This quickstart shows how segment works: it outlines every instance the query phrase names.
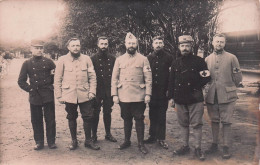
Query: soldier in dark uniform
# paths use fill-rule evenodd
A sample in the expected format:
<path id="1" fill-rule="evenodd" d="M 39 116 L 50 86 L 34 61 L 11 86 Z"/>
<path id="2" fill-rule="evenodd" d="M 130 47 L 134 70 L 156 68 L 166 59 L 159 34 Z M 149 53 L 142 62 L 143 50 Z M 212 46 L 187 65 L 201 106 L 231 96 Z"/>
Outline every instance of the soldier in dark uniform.
<path id="1" fill-rule="evenodd" d="M 50 149 L 54 149 L 58 147 L 55 144 L 56 129 L 55 114 L 55 110 L 53 84 L 53 79 L 55 66 L 54 62 L 50 59 L 43 57 L 43 42 L 34 40 L 31 44 L 31 50 L 33 57 L 25 61 L 22 66 L 18 80 L 18 83 L 21 88 L 27 92 L 29 92 L 29 98 L 31 115 L 31 119 L 36 146 L 33 148 L 38 151 L 44 147 L 44 136 L 43 117 L 43 113 L 46 125 L 46 133 L 48 145 Z M 26 82 L 29 76 L 29 84 Z"/>
<path id="2" fill-rule="evenodd" d="M 158 36 L 157 36 L 153 38 L 153 42 L 152 47 L 153 45 L 154 52 L 148 56 L 148 58 L 152 71 L 152 92 L 151 101 L 149 104 L 149 110 L 150 126 L 149 133 L 150 137 L 143 142 L 146 143 L 153 143 L 157 140 L 159 145 L 164 148 L 168 150 L 168 146 L 167 143 L 163 140 L 165 140 L 166 122 L 166 113 L 168 106 L 168 99 L 166 95 L 168 88 L 169 73 L 172 61 L 172 56 L 167 53 L 163 48 L 164 46 L 164 42 L 162 37 Z"/>
<path id="3" fill-rule="evenodd" d="M 204 111 L 204 105 L 203 103 L 204 99 L 202 91 L 203 86 L 210 81 L 210 75 L 209 71 L 205 62 L 201 57 L 195 56 L 191 53 L 192 37 L 188 35 L 184 35 L 179 37 L 179 49 L 182 56 L 172 63 L 169 84 L 169 91 L 170 105 L 176 103 L 178 121 L 181 127 L 180 131 L 181 131 L 184 142 L 184 145 L 179 149 L 173 152 L 178 155 L 184 155 L 190 151 L 189 142 L 189 126 L 191 125 L 195 139 L 195 155 L 200 161 L 205 159 L 203 152 L 201 150 L 202 126 L 203 125 L 202 118 Z"/>
<path id="4" fill-rule="evenodd" d="M 97 45 L 98 47 L 98 53 L 91 57 L 97 78 L 97 86 L 96 99 L 94 107 L 95 107 L 94 116 L 92 127 L 92 139 L 94 142 L 97 141 L 97 131 L 99 120 L 99 116 L 101 109 L 102 104 L 103 106 L 103 119 L 106 133 L 105 138 L 105 139 L 110 141 L 113 142 L 117 142 L 117 141 L 112 135 L 110 130 L 111 126 L 111 115 L 113 103 L 113 99 L 111 95 L 111 80 L 112 72 L 114 65 L 115 61 L 115 57 L 108 53 L 108 38 L 106 37 L 100 37 L 99 36 Z"/>

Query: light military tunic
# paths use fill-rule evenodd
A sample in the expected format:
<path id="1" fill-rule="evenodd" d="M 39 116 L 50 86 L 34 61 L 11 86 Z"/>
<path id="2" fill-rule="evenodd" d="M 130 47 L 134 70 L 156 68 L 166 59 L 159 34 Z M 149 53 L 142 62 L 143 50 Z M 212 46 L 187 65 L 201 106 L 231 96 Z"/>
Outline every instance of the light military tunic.
<path id="1" fill-rule="evenodd" d="M 80 54 L 80 56 L 79 57 L 75 59 L 69 52 L 67 55 L 60 57 L 57 65 L 54 80 L 55 89 L 55 93 L 57 98 L 68 103 L 74 103 L 72 104 L 82 103 L 90 100 L 88 96 L 89 94 L 90 93 L 96 94 L 96 87 L 97 83 L 96 80 L 96 76 L 91 59 L 86 55 Z"/>
<path id="2" fill-rule="evenodd" d="M 205 60 L 206 62 L 211 75 L 211 80 L 208 84 L 208 89 L 206 89 L 206 103 L 214 104 L 215 91 L 216 93 L 217 91 L 217 99 L 219 104 L 232 102 L 236 100 L 237 100 L 238 96 L 237 95 L 236 88 L 242 80 L 242 74 L 240 68 L 240 66 L 238 60 L 235 55 L 232 54 L 225 51 L 224 51 L 220 54 L 216 54 L 215 52 L 209 55 Z"/>
<path id="3" fill-rule="evenodd" d="M 152 93 L 152 75 L 151 70 L 148 59 L 144 56 L 139 53 L 137 53 L 133 55 L 128 55 L 130 54 L 126 53 L 116 59 L 115 64 L 113 70 L 111 84 L 111 95 L 114 96 L 118 96 L 120 101 L 123 102 L 140 102 L 144 101 L 145 95 L 151 95 Z"/>

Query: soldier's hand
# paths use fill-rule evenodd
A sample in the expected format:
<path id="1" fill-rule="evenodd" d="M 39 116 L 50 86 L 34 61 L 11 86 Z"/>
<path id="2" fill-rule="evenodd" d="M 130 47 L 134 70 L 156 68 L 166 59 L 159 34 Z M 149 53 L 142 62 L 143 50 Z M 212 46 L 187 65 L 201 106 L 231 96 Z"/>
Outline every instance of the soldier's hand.
<path id="1" fill-rule="evenodd" d="M 95 99 L 95 94 L 91 93 L 89 93 L 89 98 L 91 101 L 94 97 Z"/>
<path id="2" fill-rule="evenodd" d="M 116 105 L 117 104 L 119 103 L 119 99 L 118 96 L 113 96 L 113 101 Z"/>
<path id="3" fill-rule="evenodd" d="M 60 97 L 58 100 L 60 104 L 65 104 L 65 100 L 64 102 Z"/>
<path id="4" fill-rule="evenodd" d="M 146 95 L 145 98 L 145 103 L 149 103 L 151 99 L 151 96 L 150 95 Z"/>
<path id="5" fill-rule="evenodd" d="M 170 106 L 174 108 L 175 106 L 174 99 L 170 99 L 169 102 Z"/>

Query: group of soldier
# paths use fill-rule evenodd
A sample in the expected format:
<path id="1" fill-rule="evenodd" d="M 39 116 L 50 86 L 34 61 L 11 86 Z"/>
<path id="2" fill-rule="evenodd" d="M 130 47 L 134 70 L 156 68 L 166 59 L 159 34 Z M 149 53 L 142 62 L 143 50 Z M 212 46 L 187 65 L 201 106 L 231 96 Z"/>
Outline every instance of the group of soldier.
<path id="1" fill-rule="evenodd" d="M 187 34 L 179 37 L 178 52 L 176 59 L 164 50 L 164 39 L 160 36 L 154 37 L 152 44 L 154 51 L 146 57 L 138 52 L 138 39 L 131 33 L 127 33 L 125 40 L 126 53 L 116 58 L 108 52 L 109 42 L 107 37 L 99 37 L 97 42 L 98 52 L 91 57 L 81 54 L 81 41 L 77 38 L 72 38 L 67 42 L 68 54 L 59 58 L 57 67 L 51 59 L 43 57 L 43 41 L 32 41 L 31 46 L 33 57 L 23 62 L 18 81 L 19 86 L 29 93 L 29 97 L 32 127 L 36 144 L 34 150 L 41 150 L 44 146 L 43 115 L 45 120 L 47 142 L 50 149 L 57 148 L 55 141 L 56 131 L 54 93 L 59 103 L 64 104 L 67 115 L 68 123 L 72 141 L 69 147 L 70 151 L 78 148 L 77 129 L 78 105 L 83 121 L 83 126 L 85 134 L 85 147 L 97 150 L 101 149 L 96 142 L 100 111 L 103 106 L 103 118 L 105 130 L 105 139 L 112 142 L 117 142 L 116 138 L 111 135 L 111 115 L 113 103 L 119 104 L 121 111 L 121 116 L 124 122 L 124 141 L 118 148 L 122 150 L 131 146 L 131 133 L 134 118 L 139 151 L 147 155 L 148 151 L 144 144 L 156 143 L 164 149 L 168 149 L 168 145 L 165 141 L 166 129 L 166 114 L 169 104 L 176 107 L 183 145 L 173 153 L 177 155 L 185 155 L 190 151 L 189 140 L 190 127 L 192 127 L 195 139 L 194 144 L 195 148 L 194 153 L 199 160 L 205 160 L 204 153 L 201 149 L 202 130 L 204 109 L 204 97 L 207 106 L 207 110 L 211 121 L 213 141 L 211 147 L 205 152 L 209 154 L 218 151 L 219 124 L 223 124 L 223 149 L 222 156 L 225 160 L 231 157 L 229 150 L 231 135 L 232 116 L 237 98 L 236 87 L 242 82 L 242 76 L 239 64 L 236 56 L 229 53 L 224 50 L 226 39 L 223 34 L 216 34 L 213 39 L 214 52 L 205 59 L 192 54 L 193 38 Z M 144 114 L 147 104 L 149 104 L 149 112 L 150 126 L 148 139 L 144 139 Z M 29 76 L 29 84 L 27 81 Z"/>

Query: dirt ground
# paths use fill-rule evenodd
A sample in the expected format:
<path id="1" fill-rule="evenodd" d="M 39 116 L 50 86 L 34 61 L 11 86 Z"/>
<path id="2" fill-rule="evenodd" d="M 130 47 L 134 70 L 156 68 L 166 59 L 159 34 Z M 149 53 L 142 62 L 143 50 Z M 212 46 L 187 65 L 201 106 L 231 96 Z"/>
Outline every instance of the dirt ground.
<path id="1" fill-rule="evenodd" d="M 78 138 L 80 142 L 78 150 L 73 151 L 69 151 L 68 146 L 70 142 L 70 136 L 64 106 L 56 102 L 56 112 L 57 134 L 56 144 L 59 147 L 55 150 L 50 150 L 45 143 L 45 149 L 38 151 L 33 151 L 34 144 L 32 128 L 30 120 L 30 115 L 28 99 L 28 94 L 20 89 L 17 84 L 17 80 L 19 72 L 23 59 L 14 59 L 11 63 L 9 72 L 0 83 L 0 96 L 1 100 L 0 107 L 0 164 L 16 165 L 17 164 L 35 164 L 39 165 L 44 164 L 110 164 L 171 164 L 187 165 L 189 164 L 214 165 L 235 165 L 240 164 L 244 165 L 255 164 L 259 164 L 257 137 L 258 133 L 258 108 L 259 98 L 254 95 L 257 89 L 255 83 L 252 83 L 257 79 L 246 78 L 244 82 L 245 88 L 240 89 L 239 98 L 234 116 L 234 123 L 232 127 L 232 137 L 233 141 L 231 150 L 233 157 L 229 160 L 223 160 L 221 157 L 221 152 L 211 156 L 207 156 L 205 162 L 201 162 L 193 158 L 193 150 L 190 155 L 179 157 L 172 154 L 173 150 L 181 146 L 181 138 L 179 130 L 179 126 L 177 122 L 176 113 L 173 108 L 169 108 L 167 112 L 167 131 L 166 140 L 170 146 L 168 150 L 160 148 L 157 144 L 146 145 L 150 152 L 144 156 L 138 151 L 136 135 L 135 129 L 133 128 L 131 141 L 133 146 L 123 151 L 117 149 L 118 145 L 123 142 L 124 137 L 123 126 L 123 121 L 120 117 L 120 110 L 118 105 L 113 106 L 112 121 L 112 133 L 118 140 L 117 144 L 109 142 L 104 139 L 104 128 L 102 115 L 101 114 L 98 132 L 98 143 L 101 147 L 101 151 L 94 151 L 84 147 L 84 133 L 82 123 L 82 119 L 78 117 Z M 204 150 L 210 146 L 211 140 L 211 131 L 206 109 L 205 107 L 203 132 L 202 149 Z M 145 112 L 145 138 L 148 138 L 149 121 L 147 108 Z M 193 148 L 193 137 L 191 133 L 190 144 Z"/>

